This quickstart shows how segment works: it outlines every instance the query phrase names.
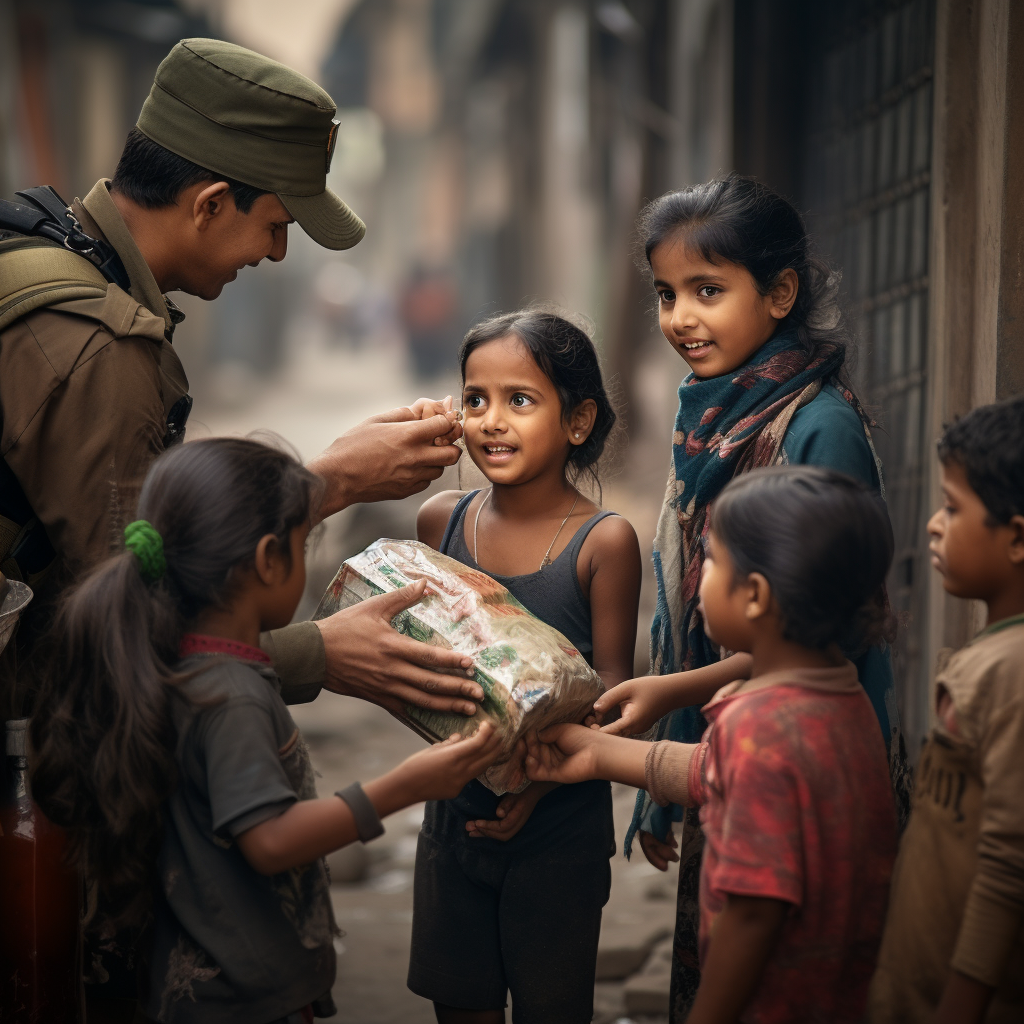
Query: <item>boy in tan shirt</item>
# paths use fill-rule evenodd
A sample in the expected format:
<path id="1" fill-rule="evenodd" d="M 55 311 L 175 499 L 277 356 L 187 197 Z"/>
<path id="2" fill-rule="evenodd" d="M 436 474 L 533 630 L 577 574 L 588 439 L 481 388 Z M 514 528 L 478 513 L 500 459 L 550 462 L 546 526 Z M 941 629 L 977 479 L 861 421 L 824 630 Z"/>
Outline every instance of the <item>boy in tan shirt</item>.
<path id="1" fill-rule="evenodd" d="M 1024 396 L 977 409 L 948 428 L 939 445 L 944 503 L 928 523 L 932 560 L 950 594 L 987 603 L 987 627 L 962 649 L 940 661 L 937 677 L 937 722 L 923 750 L 918 769 L 911 816 L 896 863 L 887 922 L 869 1003 L 872 1024 L 1002 1022 L 1024 1022 Z"/>

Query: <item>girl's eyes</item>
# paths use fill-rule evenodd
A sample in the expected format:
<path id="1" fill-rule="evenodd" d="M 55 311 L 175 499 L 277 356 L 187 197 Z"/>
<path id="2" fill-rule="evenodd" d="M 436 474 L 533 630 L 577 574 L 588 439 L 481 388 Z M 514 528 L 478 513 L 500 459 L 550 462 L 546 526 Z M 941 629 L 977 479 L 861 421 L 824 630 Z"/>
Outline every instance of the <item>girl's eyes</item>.
<path id="1" fill-rule="evenodd" d="M 465 397 L 463 403 L 464 409 L 469 410 L 478 411 L 484 408 L 485 400 L 482 395 L 470 395 Z M 510 403 L 514 408 L 523 409 L 530 405 L 534 404 L 533 400 L 527 395 L 520 393 L 516 393 L 510 398 Z"/>
<path id="2" fill-rule="evenodd" d="M 719 286 L 705 285 L 698 288 L 697 293 L 698 297 L 707 298 L 713 298 L 723 290 Z M 662 303 L 669 304 L 673 303 L 676 298 L 676 293 L 667 289 L 659 292 L 659 298 Z"/>

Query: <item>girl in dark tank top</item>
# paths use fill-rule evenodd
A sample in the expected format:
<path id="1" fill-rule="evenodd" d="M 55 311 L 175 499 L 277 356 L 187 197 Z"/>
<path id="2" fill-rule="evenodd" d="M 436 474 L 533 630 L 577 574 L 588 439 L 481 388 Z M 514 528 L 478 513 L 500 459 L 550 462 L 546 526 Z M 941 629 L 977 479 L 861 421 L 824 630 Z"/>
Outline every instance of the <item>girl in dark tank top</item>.
<path id="1" fill-rule="evenodd" d="M 584 330 L 558 315 L 526 310 L 488 320 L 470 331 L 460 349 L 466 451 L 491 484 L 484 490 L 441 492 L 422 505 L 417 522 L 419 539 L 494 578 L 532 612 L 564 634 L 610 686 L 632 676 L 641 569 L 638 539 L 626 520 L 595 505 L 574 486 L 584 476 L 597 483 L 595 468 L 616 418 L 604 389 L 595 348 Z M 439 1022 L 494 1024 L 503 1020 L 507 993 L 511 991 L 517 1018 L 533 1024 L 587 1022 L 592 1018 L 596 957 L 602 907 L 607 900 L 614 843 L 610 788 L 601 782 L 556 787 L 534 783 L 525 792 L 498 797 L 474 780 L 453 800 L 428 803 L 417 854 L 409 988 L 433 1001 Z"/>

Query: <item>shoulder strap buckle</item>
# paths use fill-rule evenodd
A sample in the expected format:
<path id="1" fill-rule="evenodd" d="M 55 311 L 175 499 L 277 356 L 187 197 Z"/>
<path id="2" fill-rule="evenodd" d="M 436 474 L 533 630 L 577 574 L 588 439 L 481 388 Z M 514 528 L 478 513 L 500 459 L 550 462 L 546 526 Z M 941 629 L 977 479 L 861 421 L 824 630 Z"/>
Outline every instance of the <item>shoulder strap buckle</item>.
<path id="1" fill-rule="evenodd" d="M 130 279 L 119 256 L 110 244 L 87 235 L 67 204 L 51 186 L 39 186 L 14 193 L 30 205 L 0 201 L 0 228 L 7 226 L 20 233 L 44 237 L 62 244 L 65 248 L 90 261 L 108 280 L 129 293 L 131 287 Z"/>

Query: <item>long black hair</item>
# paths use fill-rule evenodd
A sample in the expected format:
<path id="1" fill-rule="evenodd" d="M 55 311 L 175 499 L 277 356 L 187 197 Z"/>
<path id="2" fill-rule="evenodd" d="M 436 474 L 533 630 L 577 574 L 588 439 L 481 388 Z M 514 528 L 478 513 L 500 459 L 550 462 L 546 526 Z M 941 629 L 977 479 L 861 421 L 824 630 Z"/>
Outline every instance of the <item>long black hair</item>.
<path id="1" fill-rule="evenodd" d="M 475 349 L 488 342 L 511 336 L 519 339 L 528 350 L 538 366 L 554 385 L 559 398 L 563 419 L 567 421 L 575 409 L 588 398 L 596 403 L 596 414 L 593 427 L 583 444 L 570 446 L 566 467 L 569 480 L 575 484 L 586 474 L 598 488 L 597 466 L 617 418 L 606 391 L 596 350 L 591 339 L 583 329 L 568 319 L 553 312 L 535 309 L 526 309 L 490 318 L 476 325 L 466 334 L 459 352 L 460 371 L 464 384 L 467 359 Z"/>
<path id="2" fill-rule="evenodd" d="M 761 295 L 768 295 L 785 269 L 794 269 L 799 285 L 795 304 L 776 329 L 791 328 L 810 360 L 824 344 L 833 344 L 845 352 L 848 340 L 841 318 L 837 299 L 840 276 L 825 259 L 813 251 L 802 217 L 790 202 L 768 186 L 753 179 L 734 174 L 663 195 L 643 208 L 638 220 L 638 264 L 649 274 L 651 254 L 661 242 L 679 236 L 690 250 L 716 266 L 724 261 L 744 267 L 752 276 Z"/>
<path id="3" fill-rule="evenodd" d="M 64 601 L 55 627 L 53 659 L 32 722 L 34 796 L 48 817 L 69 831 L 72 856 L 89 881 L 98 884 L 106 909 L 116 922 L 137 923 L 148 907 L 161 834 L 159 807 L 175 786 L 174 739 L 168 704 L 182 678 L 175 670 L 181 637 L 202 611 L 231 602 L 241 572 L 251 566 L 260 537 L 273 533 L 288 558 L 292 530 L 308 521 L 321 487 L 318 479 L 287 453 L 253 440 L 218 438 L 183 444 L 161 455 L 151 466 L 140 495 L 138 514 L 162 536 L 166 569 L 156 582 L 145 582 L 138 557 L 128 550 L 103 561 Z"/>
<path id="4" fill-rule="evenodd" d="M 786 639 L 820 650 L 836 643 L 849 656 L 856 656 L 875 643 L 894 640 L 895 619 L 890 610 L 884 585 L 894 552 L 893 533 L 883 500 L 858 481 L 840 472 L 821 467 L 803 465 L 756 469 L 735 478 L 723 489 L 713 505 L 711 528 L 716 538 L 728 551 L 739 579 L 758 572 L 767 579 L 781 615 Z"/>

